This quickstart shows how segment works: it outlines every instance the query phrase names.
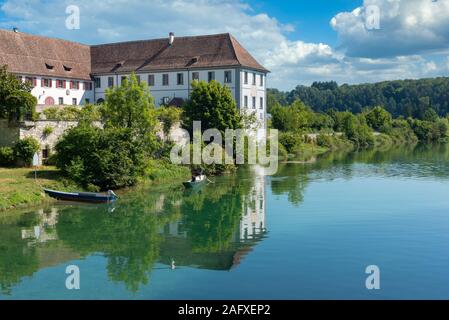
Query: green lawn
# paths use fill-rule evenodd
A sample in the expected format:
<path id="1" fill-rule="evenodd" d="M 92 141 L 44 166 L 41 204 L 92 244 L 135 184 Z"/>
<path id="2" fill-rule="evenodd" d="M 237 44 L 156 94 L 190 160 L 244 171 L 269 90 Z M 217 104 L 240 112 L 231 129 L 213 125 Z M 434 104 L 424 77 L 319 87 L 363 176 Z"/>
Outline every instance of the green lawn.
<path id="1" fill-rule="evenodd" d="M 25 168 L 0 168 L 0 211 L 7 209 L 35 205 L 39 204 L 48 199 L 43 192 L 42 187 L 53 188 L 53 189 L 66 190 L 76 187 L 65 179 L 62 178 L 58 170 L 53 167 L 42 167 L 37 170 L 37 179 L 35 179 L 34 169 Z"/>
<path id="2" fill-rule="evenodd" d="M 24 207 L 41 204 L 41 203 L 52 200 L 44 194 L 42 187 L 65 191 L 70 191 L 83 190 L 71 181 L 61 176 L 60 171 L 53 167 L 47 167 L 42 167 L 37 170 L 37 179 L 35 179 L 35 173 L 33 169 L 25 168 L 0 168 L 0 211 L 16 208 Z M 156 185 L 173 184 L 179 184 L 190 177 L 190 170 L 186 167 L 174 165 L 160 160 L 151 160 L 149 168 L 139 183 L 143 185 L 148 184 Z"/>

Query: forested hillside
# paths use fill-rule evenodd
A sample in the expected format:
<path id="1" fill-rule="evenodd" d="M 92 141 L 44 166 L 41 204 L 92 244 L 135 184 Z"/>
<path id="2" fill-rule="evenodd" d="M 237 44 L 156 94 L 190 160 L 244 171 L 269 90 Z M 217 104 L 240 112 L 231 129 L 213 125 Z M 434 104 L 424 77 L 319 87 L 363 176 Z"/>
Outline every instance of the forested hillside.
<path id="1" fill-rule="evenodd" d="M 434 109 L 439 116 L 446 116 L 449 112 L 449 78 L 445 77 L 430 79 L 388 81 L 372 84 L 349 85 L 345 84 L 340 86 L 335 82 L 316 82 L 310 86 L 298 86 L 293 90 L 289 92 L 281 92 L 276 89 L 269 89 L 268 96 L 269 109 L 277 103 L 284 105 L 290 104 L 296 100 L 299 99 L 316 111 L 326 111 L 330 109 L 335 109 L 339 111 L 350 111 L 353 113 L 358 113 L 368 108 L 378 106 L 382 106 L 395 117 L 401 116 L 422 119 L 425 117 L 425 112 L 430 108 Z"/>

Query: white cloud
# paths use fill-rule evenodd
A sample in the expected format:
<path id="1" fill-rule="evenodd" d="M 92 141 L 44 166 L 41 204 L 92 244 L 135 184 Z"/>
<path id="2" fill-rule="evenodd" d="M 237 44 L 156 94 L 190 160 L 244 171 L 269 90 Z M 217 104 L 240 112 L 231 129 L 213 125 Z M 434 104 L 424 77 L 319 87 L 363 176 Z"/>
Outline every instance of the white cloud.
<path id="1" fill-rule="evenodd" d="M 354 83 L 438 75 L 441 70 L 447 70 L 446 61 L 436 62 L 415 53 L 422 48 L 442 49 L 448 30 L 443 28 L 448 22 L 449 0 L 441 0 L 440 10 L 446 10 L 435 15 L 429 4 L 418 5 L 419 0 L 366 0 L 365 4 L 379 3 L 384 10 L 381 21 L 382 32 L 369 34 L 364 27 L 364 12 L 362 6 L 350 12 L 338 14 L 330 23 L 337 32 L 342 42 L 341 48 L 334 48 L 324 43 L 312 43 L 289 39 L 289 33 L 295 30 L 291 24 L 284 24 L 264 12 L 257 12 L 246 3 L 238 0 L 106 0 L 102 1 L 80 0 L 7 0 L 0 8 L 7 18 L 0 26 L 8 29 L 15 25 L 25 31 L 92 44 L 118 41 L 166 37 L 171 30 L 177 35 L 191 35 L 230 32 L 264 65 L 272 71 L 268 85 L 288 90 L 299 84 L 308 84 L 314 81 L 336 80 L 340 82 Z M 74 3 L 80 7 L 81 17 L 81 30 L 67 30 L 65 26 L 65 7 Z M 412 43 L 413 38 L 418 41 L 425 42 L 418 45 Z M 390 40 L 385 40 L 385 34 L 389 34 Z M 405 44 L 403 50 L 399 43 Z"/>
<path id="2" fill-rule="evenodd" d="M 447 50 L 449 45 L 449 0 L 364 0 L 363 5 L 352 12 L 343 12 L 338 14 L 331 20 L 330 25 L 337 31 L 342 48 L 348 56 L 365 57 L 391 57 L 395 56 L 430 52 L 440 50 Z M 367 14 L 365 14 L 366 8 L 374 5 L 380 9 L 380 30 L 371 30 L 366 27 Z"/>

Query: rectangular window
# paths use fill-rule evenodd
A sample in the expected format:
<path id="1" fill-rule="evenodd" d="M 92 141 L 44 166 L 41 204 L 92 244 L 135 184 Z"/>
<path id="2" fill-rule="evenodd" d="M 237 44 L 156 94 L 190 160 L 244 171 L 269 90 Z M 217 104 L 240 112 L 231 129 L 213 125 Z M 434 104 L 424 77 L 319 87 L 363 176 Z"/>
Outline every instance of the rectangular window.
<path id="1" fill-rule="evenodd" d="M 163 82 L 163 86 L 168 86 L 169 84 L 169 74 L 163 74 L 163 80 L 162 78 Z"/>
<path id="2" fill-rule="evenodd" d="M 251 84 L 256 85 L 256 73 L 253 73 L 253 83 Z"/>
<path id="3" fill-rule="evenodd" d="M 151 75 L 148 75 L 148 86 L 154 86 L 155 84 L 155 76 L 153 74 L 149 74 Z"/>
<path id="4" fill-rule="evenodd" d="M 211 71 L 212 72 L 208 72 L 208 82 L 210 82 L 214 80 L 215 80 L 215 72 Z"/>
<path id="5" fill-rule="evenodd" d="M 139 85 L 141 83 L 141 79 L 140 75 L 136 75 L 137 81 Z"/>
<path id="6" fill-rule="evenodd" d="M 58 103 L 59 105 L 63 105 L 64 103 L 64 98 L 63 97 L 59 97 L 58 99 Z"/>
<path id="7" fill-rule="evenodd" d="M 198 82 L 199 78 L 199 72 L 193 72 L 192 75 L 192 80 L 197 80 Z"/>
<path id="8" fill-rule="evenodd" d="M 244 84 L 248 84 L 248 72 L 245 71 L 244 74 Z"/>
<path id="9" fill-rule="evenodd" d="M 84 90 L 89 91 L 93 90 L 92 89 L 92 83 L 90 82 L 84 82 L 83 87 L 84 85 Z"/>
<path id="10" fill-rule="evenodd" d="M 248 96 L 244 96 L 244 107 L 247 108 L 248 108 Z"/>
<path id="11" fill-rule="evenodd" d="M 86 97 L 85 102 L 86 106 L 88 104 L 90 104 L 90 99 L 87 99 Z"/>
<path id="12" fill-rule="evenodd" d="M 41 85 L 42 87 L 51 88 L 52 86 L 52 80 L 47 78 L 42 78 L 41 81 Z"/>
<path id="13" fill-rule="evenodd" d="M 57 79 L 56 82 L 56 88 L 62 88 L 62 89 L 66 88 L 66 82 L 65 80 L 61 80 Z"/>
<path id="14" fill-rule="evenodd" d="M 101 78 L 95 78 L 95 88 L 101 88 Z"/>
<path id="15" fill-rule="evenodd" d="M 260 99 L 260 107 L 259 107 L 262 111 L 264 108 L 264 100 L 262 96 Z"/>
<path id="16" fill-rule="evenodd" d="M 227 83 L 231 83 L 232 81 L 232 72 L 230 71 L 225 71 L 224 76 L 224 82 Z"/>
<path id="17" fill-rule="evenodd" d="M 72 98 L 72 105 L 77 105 L 77 99 L 76 98 Z"/>
<path id="18" fill-rule="evenodd" d="M 25 82 L 32 86 L 32 87 L 36 87 L 37 83 L 36 78 L 34 77 L 26 77 L 25 80 Z"/>
<path id="19" fill-rule="evenodd" d="M 109 88 L 114 87 L 114 77 L 108 77 L 108 86 Z"/>
<path id="20" fill-rule="evenodd" d="M 256 109 L 256 97 L 252 97 L 252 108 L 255 109 Z"/>
<path id="21" fill-rule="evenodd" d="M 184 74 L 182 73 L 178 73 L 177 76 L 177 85 L 183 85 L 184 83 L 184 76 L 183 78 Z"/>
<path id="22" fill-rule="evenodd" d="M 80 82 L 78 81 L 71 81 L 70 84 L 70 89 L 77 90 L 79 89 Z"/>
<path id="23" fill-rule="evenodd" d="M 260 76 L 260 86 L 263 87 L 264 85 L 264 76 L 262 73 Z"/>

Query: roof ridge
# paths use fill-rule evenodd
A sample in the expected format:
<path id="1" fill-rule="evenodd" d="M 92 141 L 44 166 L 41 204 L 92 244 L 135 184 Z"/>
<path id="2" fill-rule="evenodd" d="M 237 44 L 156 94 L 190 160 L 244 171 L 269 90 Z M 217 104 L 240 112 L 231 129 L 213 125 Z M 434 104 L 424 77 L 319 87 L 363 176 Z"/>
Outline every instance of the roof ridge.
<path id="1" fill-rule="evenodd" d="M 239 58 L 237 52 L 234 41 L 239 42 L 229 33 L 228 32 L 229 39 L 233 50 L 232 50 L 236 59 L 238 62 L 241 67 L 242 65 L 242 63 Z"/>
<path id="2" fill-rule="evenodd" d="M 160 41 L 168 39 L 169 38 L 163 37 L 165 38 L 146 39 L 136 40 L 125 41 L 121 41 L 109 43 L 90 45 L 90 47 L 97 47 L 108 46 L 124 44 L 130 44 L 134 43 L 145 42 Z M 215 37 L 220 36 L 231 35 L 228 33 L 219 33 L 215 34 L 202 35 L 184 36 L 179 36 L 175 37 L 175 42 L 176 40 L 177 39 L 181 39 L 200 38 Z"/>
<path id="3" fill-rule="evenodd" d="M 62 42 L 74 44 L 86 47 L 91 47 L 91 46 L 87 44 L 65 39 L 55 37 L 51 37 L 43 35 L 38 35 L 30 33 L 20 31 L 16 32 L 9 30 L 0 28 L 0 32 L 4 32 L 11 33 L 17 35 L 22 35 L 30 37 L 40 38 L 44 38 L 44 39 L 61 41 Z"/>

